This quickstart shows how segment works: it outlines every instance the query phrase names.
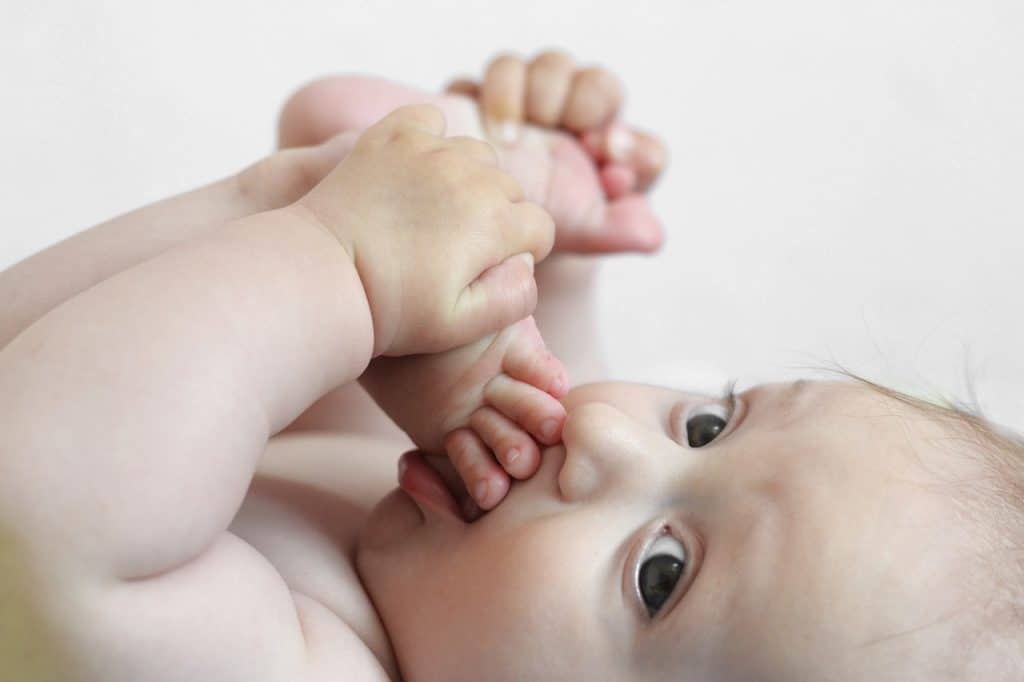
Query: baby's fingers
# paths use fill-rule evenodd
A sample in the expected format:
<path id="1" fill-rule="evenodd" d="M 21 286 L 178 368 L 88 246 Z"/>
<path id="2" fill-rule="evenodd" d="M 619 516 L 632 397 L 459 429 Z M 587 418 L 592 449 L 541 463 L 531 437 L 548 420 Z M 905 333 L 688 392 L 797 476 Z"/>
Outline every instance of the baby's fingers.
<path id="1" fill-rule="evenodd" d="M 462 345 L 505 327 L 531 314 L 536 306 L 537 290 L 533 274 L 533 257 L 527 253 L 513 256 L 487 270 L 463 290 L 455 302 L 452 345 Z"/>
<path id="2" fill-rule="evenodd" d="M 489 64 L 480 91 L 480 102 L 485 123 L 490 137 L 505 145 L 512 145 L 517 141 L 522 120 L 526 73 L 526 67 L 522 59 L 507 54 L 496 58 Z"/>
<path id="3" fill-rule="evenodd" d="M 445 438 L 443 445 L 450 461 L 469 492 L 473 500 L 480 509 L 488 510 L 498 504 L 507 494 L 510 484 L 509 476 L 502 469 L 480 437 L 470 429 L 462 428 L 449 433 Z"/>
<path id="4" fill-rule="evenodd" d="M 536 306 L 537 291 L 533 273 L 534 263 L 543 259 L 550 253 L 554 239 L 554 226 L 551 217 L 540 208 L 527 202 L 508 204 L 509 213 L 502 219 L 500 240 L 493 243 L 495 260 L 503 258 L 501 262 L 483 272 L 460 293 L 454 307 L 455 345 L 464 344 L 509 325 L 530 315 Z"/>

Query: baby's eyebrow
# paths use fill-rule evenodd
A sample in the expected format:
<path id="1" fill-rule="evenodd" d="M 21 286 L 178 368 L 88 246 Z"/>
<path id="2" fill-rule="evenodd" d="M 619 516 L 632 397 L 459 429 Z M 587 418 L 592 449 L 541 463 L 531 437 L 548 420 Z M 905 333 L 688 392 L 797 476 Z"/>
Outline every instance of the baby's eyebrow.
<path id="1" fill-rule="evenodd" d="M 788 422 L 800 419 L 806 412 L 806 396 L 815 388 L 815 382 L 804 379 L 799 379 L 790 382 L 776 393 L 773 407 L 777 415 Z"/>

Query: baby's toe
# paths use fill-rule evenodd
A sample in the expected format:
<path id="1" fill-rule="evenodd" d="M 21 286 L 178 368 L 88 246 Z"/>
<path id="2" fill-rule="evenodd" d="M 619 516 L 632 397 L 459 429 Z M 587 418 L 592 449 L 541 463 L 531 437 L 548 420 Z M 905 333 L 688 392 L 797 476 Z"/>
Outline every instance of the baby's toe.
<path id="1" fill-rule="evenodd" d="M 569 382 L 567 373 L 561 362 L 547 350 L 532 318 L 528 318 L 518 324 L 524 325 L 519 338 L 509 348 L 505 355 L 502 368 L 508 376 L 533 386 L 557 398 L 564 396 L 568 390 Z"/>
<path id="2" fill-rule="evenodd" d="M 561 436 L 561 428 L 566 415 L 565 409 L 561 402 L 542 390 L 506 375 L 497 375 L 484 388 L 484 401 L 513 423 L 526 431 L 539 442 L 549 445 L 557 443 Z"/>
<path id="3" fill-rule="evenodd" d="M 497 505 L 507 494 L 510 483 L 509 476 L 499 465 L 485 443 L 470 429 L 462 428 L 448 434 L 444 440 L 444 448 L 453 466 L 475 502 L 481 509 L 488 510 Z"/>
<path id="4" fill-rule="evenodd" d="M 612 200 L 635 192 L 638 186 L 637 175 L 633 168 L 624 164 L 613 163 L 602 167 L 599 173 L 602 185 L 606 195 Z"/>
<path id="5" fill-rule="evenodd" d="M 539 465 L 539 450 L 533 439 L 517 424 L 493 408 L 483 407 L 474 412 L 470 419 L 470 426 L 494 455 L 507 473 L 518 479 L 528 478 L 534 473 Z"/>

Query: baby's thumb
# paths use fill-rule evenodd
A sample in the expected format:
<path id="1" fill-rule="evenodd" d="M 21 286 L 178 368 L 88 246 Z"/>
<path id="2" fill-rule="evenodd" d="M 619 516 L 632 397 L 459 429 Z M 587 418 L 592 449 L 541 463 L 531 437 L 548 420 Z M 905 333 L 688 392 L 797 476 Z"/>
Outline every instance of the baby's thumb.
<path id="1" fill-rule="evenodd" d="M 458 345 L 463 345 L 499 330 L 530 315 L 537 304 L 537 289 L 534 277 L 534 259 L 530 253 L 522 253 L 511 257 L 485 271 L 462 291 L 457 301 L 455 309 L 455 335 Z"/>
<path id="2" fill-rule="evenodd" d="M 327 175 L 348 156 L 362 132 L 361 130 L 350 130 L 332 137 L 312 149 L 312 162 L 310 170 L 310 174 L 314 177 L 321 179 Z"/>

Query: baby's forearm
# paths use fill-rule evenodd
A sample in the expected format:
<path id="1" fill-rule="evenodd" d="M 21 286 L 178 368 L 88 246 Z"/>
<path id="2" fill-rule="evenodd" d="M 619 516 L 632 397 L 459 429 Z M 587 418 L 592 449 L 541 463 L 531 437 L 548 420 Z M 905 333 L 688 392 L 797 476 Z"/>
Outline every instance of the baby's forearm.
<path id="1" fill-rule="evenodd" d="M 373 350 L 373 327 L 365 294 L 351 259 L 334 237 L 288 208 L 239 220 L 114 276 L 50 312 L 0 352 L 0 430 L 4 435 L 0 465 L 0 522 L 31 541 L 34 555 L 76 566 L 77 573 L 124 578 L 147 577 L 179 566 L 201 554 L 227 527 L 242 500 L 268 437 L 291 421 L 324 392 L 361 374 Z"/>
<path id="2" fill-rule="evenodd" d="M 109 277 L 227 222 L 255 212 L 237 190 L 236 178 L 231 177 L 137 209 L 77 234 L 30 257 L 0 274 L 0 349 L 31 324 L 58 305 Z"/>

